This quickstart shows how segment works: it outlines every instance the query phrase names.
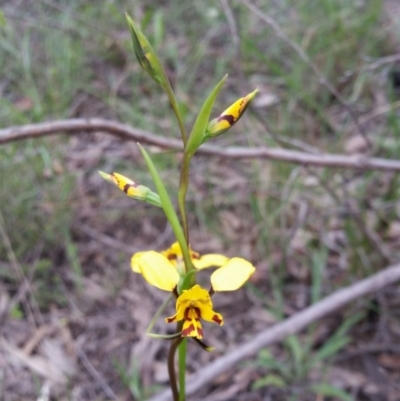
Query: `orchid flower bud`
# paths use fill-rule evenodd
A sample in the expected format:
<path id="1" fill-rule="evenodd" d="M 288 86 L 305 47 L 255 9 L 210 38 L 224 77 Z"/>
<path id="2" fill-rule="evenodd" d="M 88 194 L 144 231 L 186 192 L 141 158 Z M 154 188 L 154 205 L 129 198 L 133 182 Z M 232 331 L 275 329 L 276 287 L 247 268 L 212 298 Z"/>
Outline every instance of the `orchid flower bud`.
<path id="1" fill-rule="evenodd" d="M 256 90 L 244 97 L 239 99 L 228 108 L 218 117 L 210 121 L 208 124 L 204 138 L 203 143 L 209 139 L 218 136 L 226 131 L 234 125 L 241 117 L 244 113 L 250 103 L 255 96 L 259 91 L 258 87 Z"/>
<path id="2" fill-rule="evenodd" d="M 161 207 L 160 199 L 158 194 L 152 191 L 148 187 L 138 184 L 126 177 L 118 173 L 109 174 L 99 171 L 99 173 L 105 180 L 110 182 L 114 184 L 129 197 L 152 204 L 156 206 Z"/>

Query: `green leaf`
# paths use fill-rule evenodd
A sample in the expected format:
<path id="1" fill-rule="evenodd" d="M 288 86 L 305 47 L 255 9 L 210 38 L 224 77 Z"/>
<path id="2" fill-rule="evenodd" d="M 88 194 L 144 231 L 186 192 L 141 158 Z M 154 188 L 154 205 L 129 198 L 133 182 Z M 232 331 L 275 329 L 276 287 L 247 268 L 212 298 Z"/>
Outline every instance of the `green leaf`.
<path id="1" fill-rule="evenodd" d="M 7 25 L 7 21 L 5 16 L 2 10 L 0 10 L 0 27 L 5 27 Z"/>
<path id="2" fill-rule="evenodd" d="M 303 359 L 303 348 L 298 338 L 294 335 L 290 335 L 286 338 L 285 343 L 289 348 L 291 352 L 294 359 L 294 361 L 296 365 L 300 365 Z"/>
<path id="3" fill-rule="evenodd" d="M 289 368 L 282 362 L 274 357 L 270 352 L 269 350 L 265 349 L 260 352 L 256 362 L 257 366 L 259 366 L 265 369 L 273 370 L 279 372 L 279 374 L 286 378 L 290 378 L 291 372 Z"/>
<path id="4" fill-rule="evenodd" d="M 152 161 L 150 157 L 144 148 L 138 143 L 139 148 L 151 174 L 159 196 L 160 196 L 161 204 L 165 214 L 174 232 L 176 238 L 181 248 L 186 267 L 187 266 L 191 266 L 192 264 L 188 249 L 183 232 L 182 228 L 174 208 L 167 191 Z"/>
<path id="5" fill-rule="evenodd" d="M 283 378 L 277 375 L 273 374 L 268 374 L 268 375 L 261 379 L 256 380 L 252 386 L 252 390 L 257 390 L 261 388 L 268 387 L 274 387 L 281 388 L 286 387 L 286 384 Z"/>
<path id="6" fill-rule="evenodd" d="M 353 315 L 344 320 L 344 321 L 335 332 L 332 336 L 333 337 L 338 337 L 342 336 L 348 332 L 351 328 L 352 327 L 364 318 L 365 314 L 364 312 L 360 312 L 358 313 Z"/>
<path id="7" fill-rule="evenodd" d="M 316 364 L 316 363 L 325 359 L 329 357 L 333 356 L 337 353 L 342 349 L 350 342 L 351 338 L 347 336 L 342 336 L 344 337 L 340 337 L 332 339 L 331 339 L 322 347 L 321 347 L 313 358 L 311 362 L 312 366 Z"/>
<path id="8" fill-rule="evenodd" d="M 193 276 L 198 272 L 194 269 L 188 272 L 183 279 L 178 285 L 178 293 L 181 294 L 183 290 L 185 290 L 189 289 L 192 285 L 193 281 Z"/>
<path id="9" fill-rule="evenodd" d="M 327 255 L 327 251 L 328 250 L 324 249 L 320 251 L 314 251 L 312 254 L 312 260 L 311 267 L 312 277 L 311 296 L 311 300 L 313 304 L 317 302 L 321 297 L 322 284 L 323 280 L 324 267 L 326 266 Z"/>
<path id="10" fill-rule="evenodd" d="M 351 341 L 350 337 L 345 334 L 350 330 L 350 328 L 356 324 L 364 317 L 364 313 L 360 312 L 346 319 L 318 351 L 312 359 L 310 364 L 312 366 L 316 364 L 316 363 L 334 355 L 340 351 L 343 348 Z"/>
<path id="11" fill-rule="evenodd" d="M 182 333 L 183 332 L 179 332 L 171 334 L 160 334 L 149 332 L 148 331 L 147 335 L 152 338 L 159 339 L 165 339 L 169 340 L 181 337 Z"/>
<path id="12" fill-rule="evenodd" d="M 208 124 L 210 117 L 213 105 L 218 94 L 224 83 L 227 78 L 227 74 L 221 80 L 214 88 L 204 103 L 197 117 L 193 127 L 186 147 L 185 153 L 190 159 L 202 143 Z"/>
<path id="13" fill-rule="evenodd" d="M 325 383 L 322 383 L 311 386 L 310 389 L 313 392 L 317 395 L 321 395 L 329 397 L 335 397 L 340 399 L 344 401 L 354 401 L 353 397 L 343 390 L 339 388 L 329 384 Z"/>

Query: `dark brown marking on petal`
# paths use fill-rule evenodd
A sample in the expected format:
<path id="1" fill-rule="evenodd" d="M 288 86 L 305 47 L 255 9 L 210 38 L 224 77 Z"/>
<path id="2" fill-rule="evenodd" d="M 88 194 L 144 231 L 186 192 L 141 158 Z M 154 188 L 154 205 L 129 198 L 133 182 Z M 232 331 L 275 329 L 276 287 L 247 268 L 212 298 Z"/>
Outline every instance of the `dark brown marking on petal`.
<path id="1" fill-rule="evenodd" d="M 233 125 L 235 122 L 235 117 L 233 115 L 225 114 L 227 115 L 222 115 L 218 117 L 217 121 L 219 122 L 224 120 L 228 122 L 229 125 Z"/>
<path id="2" fill-rule="evenodd" d="M 199 327 L 196 329 L 198 330 L 198 334 L 197 338 L 203 338 L 203 329 Z"/>
<path id="3" fill-rule="evenodd" d="M 195 321 L 196 319 L 196 321 L 200 321 L 201 316 L 201 312 L 199 308 L 193 308 L 196 313 Z"/>
<path id="4" fill-rule="evenodd" d="M 170 318 L 166 318 L 166 322 L 169 323 L 174 322 L 176 320 L 175 317 L 168 317 Z"/>
<path id="5" fill-rule="evenodd" d="M 187 328 L 182 331 L 182 337 L 185 337 L 190 336 L 190 335 L 195 329 L 193 324 L 192 324 L 187 327 Z"/>
<path id="6" fill-rule="evenodd" d="M 124 188 L 123 186 L 123 191 L 126 193 L 128 193 L 129 188 L 133 185 L 130 184 L 125 184 Z"/>
<path id="7" fill-rule="evenodd" d="M 191 258 L 194 259 L 200 259 L 200 257 L 199 253 L 192 251 L 191 254 Z"/>
<path id="8" fill-rule="evenodd" d="M 171 253 L 167 255 L 167 259 L 170 260 L 175 260 L 177 259 L 177 255 L 173 253 Z"/>
<path id="9" fill-rule="evenodd" d="M 222 318 L 221 320 L 218 315 L 214 315 L 212 318 L 213 321 L 220 325 L 221 325 L 223 321 L 222 322 Z"/>
<path id="10" fill-rule="evenodd" d="M 190 308 L 186 308 L 184 314 L 184 319 L 185 321 L 189 321 L 192 320 L 188 317 Z"/>

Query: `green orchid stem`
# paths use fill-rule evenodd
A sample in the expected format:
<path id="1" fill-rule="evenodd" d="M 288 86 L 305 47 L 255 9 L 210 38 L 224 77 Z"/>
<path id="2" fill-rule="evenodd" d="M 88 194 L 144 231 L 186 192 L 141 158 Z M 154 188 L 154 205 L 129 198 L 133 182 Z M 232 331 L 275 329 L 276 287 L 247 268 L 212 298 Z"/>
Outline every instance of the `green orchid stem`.
<path id="1" fill-rule="evenodd" d="M 180 401 L 180 395 L 178 390 L 175 369 L 175 354 L 178 347 L 182 340 L 182 337 L 179 337 L 171 342 L 171 344 L 168 357 L 168 365 L 167 363 L 171 390 L 173 395 L 173 400 L 176 401 Z"/>
<path id="2" fill-rule="evenodd" d="M 189 234 L 187 218 L 186 211 L 186 196 L 188 188 L 189 182 L 190 160 L 191 158 L 185 152 L 181 168 L 180 181 L 178 195 L 178 203 L 180 211 L 183 227 L 184 234 L 187 245 L 189 246 Z M 190 271 L 192 267 L 186 266 L 186 272 Z"/>
<path id="3" fill-rule="evenodd" d="M 185 337 L 180 343 L 178 349 L 178 355 L 179 377 L 179 401 L 185 401 L 186 397 L 185 384 L 186 384 L 185 380 L 186 376 L 186 364 L 187 344 L 187 340 Z"/>
<path id="4" fill-rule="evenodd" d="M 180 111 L 179 106 L 173 93 L 172 88 L 166 88 L 166 90 L 170 103 L 175 114 L 178 122 L 184 147 L 185 149 L 187 141 L 187 136 L 186 131 Z"/>

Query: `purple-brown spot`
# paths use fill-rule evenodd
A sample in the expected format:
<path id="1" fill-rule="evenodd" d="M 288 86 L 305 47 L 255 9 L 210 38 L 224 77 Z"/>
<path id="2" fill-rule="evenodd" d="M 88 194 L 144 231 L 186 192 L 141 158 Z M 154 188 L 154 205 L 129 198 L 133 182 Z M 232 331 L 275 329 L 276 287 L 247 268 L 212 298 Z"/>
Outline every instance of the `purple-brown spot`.
<path id="1" fill-rule="evenodd" d="M 124 188 L 123 186 L 123 191 L 126 193 L 128 193 L 129 188 L 135 188 L 139 185 L 132 183 L 134 184 L 125 184 Z"/>
<path id="2" fill-rule="evenodd" d="M 212 318 L 213 321 L 220 325 L 222 325 L 222 321 L 223 322 L 221 318 L 217 315 L 214 315 Z"/>
<path id="3" fill-rule="evenodd" d="M 182 331 L 182 337 L 186 337 L 191 335 L 190 334 L 194 331 L 194 325 L 192 324 L 187 327 L 187 328 Z"/>
<path id="4" fill-rule="evenodd" d="M 197 328 L 198 332 L 198 337 L 196 338 L 203 338 L 203 332 L 202 328 L 199 327 Z"/>
<path id="5" fill-rule="evenodd" d="M 235 117 L 232 115 L 226 114 L 218 117 L 217 121 L 219 122 L 224 120 L 228 122 L 229 125 L 233 125 L 235 122 Z"/>

